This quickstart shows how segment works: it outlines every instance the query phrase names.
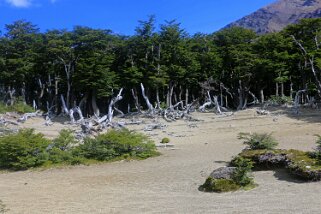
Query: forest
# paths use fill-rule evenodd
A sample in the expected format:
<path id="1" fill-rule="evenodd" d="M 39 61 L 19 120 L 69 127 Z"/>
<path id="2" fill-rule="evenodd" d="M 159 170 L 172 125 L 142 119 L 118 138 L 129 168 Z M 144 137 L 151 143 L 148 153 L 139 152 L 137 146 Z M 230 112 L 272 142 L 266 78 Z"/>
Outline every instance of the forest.
<path id="1" fill-rule="evenodd" d="M 33 24 L 23 19 L 7 25 L 0 38 L 0 98 L 4 105 L 9 106 L 22 102 L 52 114 L 76 112 L 80 110 L 85 117 L 94 115 L 98 116 L 108 112 L 112 115 L 114 110 L 119 113 L 139 112 L 143 109 L 186 109 L 193 105 L 204 107 L 212 104 L 225 109 L 244 109 L 253 104 L 262 103 L 268 99 L 293 99 L 300 93 L 305 95 L 297 102 L 303 103 L 318 102 L 321 96 L 321 50 L 321 19 L 304 19 L 297 24 L 289 26 L 281 32 L 257 36 L 253 31 L 237 27 L 224 29 L 210 34 L 197 33 L 190 36 L 177 21 L 166 21 L 158 27 L 154 16 L 150 16 L 147 20 L 139 22 L 134 35 L 130 36 L 118 35 L 109 30 L 95 29 L 76 25 L 72 30 L 59 30 L 55 29 L 42 32 Z"/>

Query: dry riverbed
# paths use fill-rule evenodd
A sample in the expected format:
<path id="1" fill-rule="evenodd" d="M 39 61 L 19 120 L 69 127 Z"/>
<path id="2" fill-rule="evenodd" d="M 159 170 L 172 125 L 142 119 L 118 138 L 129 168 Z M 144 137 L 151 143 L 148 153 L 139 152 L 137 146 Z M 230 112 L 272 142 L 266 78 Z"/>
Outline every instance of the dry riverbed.
<path id="1" fill-rule="evenodd" d="M 224 165 L 244 148 L 241 141 L 237 139 L 237 133 L 242 132 L 271 132 L 280 142 L 279 148 L 308 150 L 312 150 L 315 146 L 316 134 L 321 134 L 321 112 L 304 110 L 301 115 L 292 115 L 290 110 L 272 110 L 272 115 L 258 116 L 253 108 L 227 117 L 217 116 L 212 113 L 194 113 L 193 117 L 202 120 L 198 122 L 179 121 L 171 123 L 165 123 L 169 126 L 162 130 L 155 130 L 149 133 L 156 143 L 164 137 L 169 137 L 174 147 L 160 148 L 161 156 L 142 161 L 118 162 L 87 166 L 81 166 L 51 169 L 47 170 L 34 170 L 6 173 L 0 171 L 0 199 L 10 209 L 9 213 L 104 213 L 254 213 L 320 213 L 321 207 L 321 183 L 303 183 L 298 180 L 288 177 L 284 171 L 260 171 L 254 173 L 256 183 L 260 186 L 250 191 L 243 191 L 222 194 L 201 192 L 197 189 L 205 180 L 212 170 Z M 63 123 L 57 123 L 50 127 L 45 127 L 42 119 L 30 119 L 23 126 L 35 128 L 50 137 L 54 137 L 59 129 L 67 127 Z M 128 127 L 131 129 L 142 130 L 144 125 Z"/>

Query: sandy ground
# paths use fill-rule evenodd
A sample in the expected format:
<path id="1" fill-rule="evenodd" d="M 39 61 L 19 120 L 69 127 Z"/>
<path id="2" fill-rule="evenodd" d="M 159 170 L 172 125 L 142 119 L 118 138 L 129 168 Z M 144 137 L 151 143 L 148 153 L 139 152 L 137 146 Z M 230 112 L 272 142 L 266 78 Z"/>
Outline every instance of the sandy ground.
<path id="1" fill-rule="evenodd" d="M 268 116 L 257 116 L 254 109 L 240 112 L 228 117 L 215 116 L 211 113 L 197 113 L 192 116 L 204 121 L 191 123 L 198 126 L 191 129 L 186 121 L 171 122 L 166 129 L 152 132 L 152 138 L 158 143 L 163 136 L 169 136 L 175 146 L 171 148 L 160 148 L 161 156 L 141 161 L 119 162 L 88 166 L 80 166 L 57 169 L 4 173 L 0 173 L 0 198 L 10 210 L 8 213 L 142 213 L 297 213 L 321 213 L 321 183 L 303 183 L 287 176 L 286 171 L 260 171 L 254 173 L 256 183 L 260 186 L 250 191 L 242 191 L 222 194 L 201 192 L 197 189 L 205 180 L 212 170 L 225 165 L 231 158 L 239 153 L 245 146 L 237 138 L 238 132 L 271 132 L 280 142 L 279 148 L 292 148 L 306 150 L 311 150 L 315 146 L 316 134 L 321 133 L 321 116 L 320 112 L 307 111 L 299 116 L 294 116 L 285 111 L 279 110 Z M 57 129 L 64 128 L 63 124 L 57 124 L 49 128 L 44 128 L 39 120 L 33 119 L 24 124 L 29 127 L 43 128 L 39 130 L 52 137 L 56 134 Z M 143 126 L 134 126 L 130 128 L 141 130 Z"/>

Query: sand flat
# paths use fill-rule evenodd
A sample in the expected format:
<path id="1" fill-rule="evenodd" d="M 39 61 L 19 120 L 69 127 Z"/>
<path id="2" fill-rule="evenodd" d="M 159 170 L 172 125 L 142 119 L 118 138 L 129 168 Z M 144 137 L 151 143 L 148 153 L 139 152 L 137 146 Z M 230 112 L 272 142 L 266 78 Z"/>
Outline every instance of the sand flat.
<path id="1" fill-rule="evenodd" d="M 169 136 L 175 148 L 160 148 L 161 156 L 141 161 L 119 162 L 87 166 L 78 166 L 55 169 L 6 173 L 0 173 L 0 198 L 10 210 L 8 213 L 142 213 L 320 213 L 321 207 L 321 183 L 303 183 L 298 180 L 290 178 L 285 171 L 260 171 L 254 173 L 256 183 L 260 186 L 250 191 L 243 191 L 222 194 L 201 192 L 197 189 L 205 180 L 212 170 L 223 165 L 244 148 L 241 141 L 237 139 L 237 133 L 242 132 L 271 132 L 280 142 L 279 148 L 310 150 L 315 147 L 316 134 L 321 134 L 321 115 L 319 111 L 305 111 L 299 116 L 291 115 L 289 111 L 279 110 L 268 116 L 257 116 L 253 108 L 227 117 L 216 116 L 212 113 L 193 113 L 194 117 L 203 120 L 199 122 L 193 122 L 197 127 L 190 128 L 187 122 L 181 121 L 170 123 L 166 129 L 152 131 L 152 138 L 158 143 L 162 137 Z M 24 125 L 36 128 L 42 126 L 40 121 L 33 119 Z M 49 127 L 47 130 L 41 128 L 52 136 L 63 125 Z M 133 129 L 141 130 L 143 125 L 129 127 Z"/>

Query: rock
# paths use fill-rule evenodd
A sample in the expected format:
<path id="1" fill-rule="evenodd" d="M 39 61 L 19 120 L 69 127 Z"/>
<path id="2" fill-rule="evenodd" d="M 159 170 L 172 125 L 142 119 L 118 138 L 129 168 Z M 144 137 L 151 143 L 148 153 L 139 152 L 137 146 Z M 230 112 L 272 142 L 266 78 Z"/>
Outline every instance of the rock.
<path id="1" fill-rule="evenodd" d="M 215 170 L 211 173 L 209 177 L 215 179 L 232 179 L 232 176 L 236 169 L 236 167 L 223 167 L 219 168 Z"/>
<path id="2" fill-rule="evenodd" d="M 286 156 L 285 154 L 281 154 L 265 153 L 267 154 L 260 155 L 258 158 L 258 162 L 261 163 L 265 163 L 271 165 L 283 165 L 285 164 L 287 159 L 286 160 Z"/>

